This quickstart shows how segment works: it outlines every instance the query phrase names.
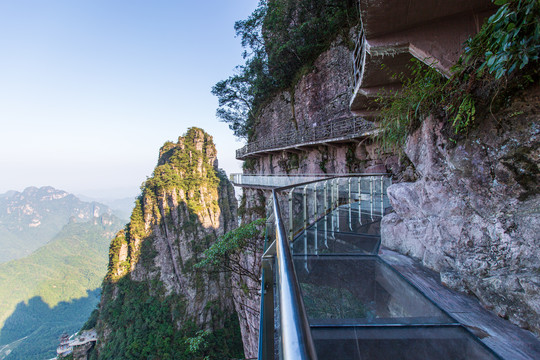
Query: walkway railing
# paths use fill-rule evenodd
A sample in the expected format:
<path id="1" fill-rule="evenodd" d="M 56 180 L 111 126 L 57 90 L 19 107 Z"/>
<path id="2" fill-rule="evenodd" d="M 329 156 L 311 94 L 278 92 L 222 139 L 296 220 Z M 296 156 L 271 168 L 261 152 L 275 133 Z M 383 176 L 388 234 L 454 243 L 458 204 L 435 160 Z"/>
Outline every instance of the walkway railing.
<path id="1" fill-rule="evenodd" d="M 236 151 L 236 159 L 243 159 L 254 154 L 266 151 L 271 151 L 284 149 L 291 147 L 306 145 L 317 143 L 323 143 L 326 141 L 351 139 L 363 136 L 369 131 L 373 129 L 373 124 L 363 119 L 364 118 L 358 118 L 345 119 L 327 122 L 322 124 L 307 128 L 302 128 L 297 130 L 293 129 L 283 133 L 277 134 L 255 141 L 249 143 L 242 148 Z"/>
<path id="2" fill-rule="evenodd" d="M 305 229 L 319 218 L 346 203 L 358 203 L 361 208 L 362 200 L 368 195 L 372 197 L 377 192 L 382 200 L 386 189 L 391 183 L 390 178 L 382 174 L 364 174 L 356 176 L 343 175 L 314 180 L 273 189 L 273 203 L 276 239 L 273 247 L 268 252 L 272 253 L 266 259 L 275 257 L 275 266 L 279 319 L 279 323 L 274 325 L 274 315 L 267 310 L 273 309 L 274 295 L 272 284 L 274 277 L 263 268 L 261 295 L 261 319 L 259 339 L 259 359 L 273 359 L 275 354 L 274 343 L 269 337 L 277 327 L 280 346 L 277 350 L 281 359 L 303 359 L 316 360 L 317 356 L 295 269 L 291 249 L 291 239 L 293 234 Z M 384 210 L 381 205 L 375 209 L 371 205 L 371 213 Z M 288 216 L 282 217 L 281 208 L 287 209 Z M 289 206 L 279 205 L 286 198 Z M 253 180 L 258 179 L 261 183 L 263 176 L 256 176 Z"/>
<path id="3" fill-rule="evenodd" d="M 482 360 L 499 358 L 451 316 L 403 278 L 399 273 L 378 256 L 380 244 L 380 221 L 389 207 L 386 191 L 391 182 L 389 176 L 368 174 L 363 176 L 332 177 L 273 189 L 273 213 L 275 229 L 275 241 L 264 251 L 262 276 L 259 360 L 282 359 L 387 359 L 391 358 L 451 360 L 458 359 Z"/>
<path id="4" fill-rule="evenodd" d="M 357 38 L 353 55 L 353 66 L 352 71 L 353 87 L 353 91 L 358 91 L 358 87 L 361 81 L 363 74 L 364 70 L 364 66 L 366 54 L 366 42 L 362 25 L 360 24 L 361 29 Z"/>
<path id="5" fill-rule="evenodd" d="M 230 174 L 230 180 L 235 186 L 248 187 L 276 188 L 313 181 L 320 181 L 326 179 L 344 177 L 363 177 L 364 179 L 385 176 L 387 174 L 377 173 L 360 173 L 338 174 L 304 174 L 286 175 L 280 174 L 272 175 L 242 174 L 237 173 L 233 174 Z"/>

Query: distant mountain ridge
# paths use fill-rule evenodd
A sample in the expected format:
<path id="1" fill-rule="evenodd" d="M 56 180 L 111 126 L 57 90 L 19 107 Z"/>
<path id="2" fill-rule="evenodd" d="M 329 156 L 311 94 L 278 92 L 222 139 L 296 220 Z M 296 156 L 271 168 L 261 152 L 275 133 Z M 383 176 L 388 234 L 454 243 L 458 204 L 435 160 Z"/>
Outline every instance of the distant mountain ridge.
<path id="1" fill-rule="evenodd" d="M 119 229 L 123 227 L 124 222 L 113 215 L 105 214 L 85 222 L 72 221 L 65 225 L 53 239 L 27 257 L 0 264 L 0 349 L 4 346 L 23 339 L 17 347 L 11 346 L 10 353 L 3 355 L 0 350 L 0 359 L 40 360 L 53 357 L 59 335 L 64 332 L 72 333 L 80 329 L 99 300 L 99 287 L 107 268 L 108 248 L 110 240 Z"/>
<path id="2" fill-rule="evenodd" d="M 26 256 L 49 241 L 69 222 L 85 222 L 105 214 L 111 214 L 112 210 L 105 205 L 95 202 L 85 202 L 63 190 L 59 190 L 49 186 L 43 187 L 29 187 L 21 192 L 11 191 L 0 195 L 0 250 L 0 263 Z"/>

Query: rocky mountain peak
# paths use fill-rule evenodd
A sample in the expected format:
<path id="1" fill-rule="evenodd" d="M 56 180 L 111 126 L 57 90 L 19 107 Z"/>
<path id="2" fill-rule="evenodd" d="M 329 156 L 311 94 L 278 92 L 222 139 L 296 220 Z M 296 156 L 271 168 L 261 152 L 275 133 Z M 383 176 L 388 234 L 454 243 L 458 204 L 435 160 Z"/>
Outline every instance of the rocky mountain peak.
<path id="1" fill-rule="evenodd" d="M 234 190 L 224 174 L 217 169 L 217 153 L 211 136 L 198 128 L 190 128 L 176 143 L 166 142 L 160 150 L 158 163 L 152 175 L 142 186 L 142 192 L 137 200 L 128 225 L 111 242 L 108 274 L 105 279 L 98 328 L 101 346 L 97 349 L 102 358 L 121 358 L 132 346 L 130 335 L 117 329 L 122 326 L 144 338 L 149 336 L 171 338 L 195 336 L 194 330 L 207 331 L 208 336 L 223 331 L 229 321 L 236 321 L 230 288 L 230 281 L 225 274 L 212 274 L 197 269 L 193 266 L 202 259 L 204 250 L 216 241 L 217 237 L 234 228 L 237 208 Z M 135 322 L 151 317 L 159 317 L 155 321 L 168 331 L 159 334 L 147 332 L 125 323 L 121 314 L 114 314 L 114 308 L 130 309 Z M 158 302 L 149 314 L 146 304 L 154 300 Z M 216 347 L 212 350 L 224 356 L 228 349 Z M 180 352 L 184 343 L 175 342 L 172 346 Z M 157 354 L 165 349 L 155 348 Z M 239 332 L 235 338 L 240 342 Z M 215 339 L 219 343 L 226 339 Z M 237 324 L 233 329 L 240 331 Z"/>

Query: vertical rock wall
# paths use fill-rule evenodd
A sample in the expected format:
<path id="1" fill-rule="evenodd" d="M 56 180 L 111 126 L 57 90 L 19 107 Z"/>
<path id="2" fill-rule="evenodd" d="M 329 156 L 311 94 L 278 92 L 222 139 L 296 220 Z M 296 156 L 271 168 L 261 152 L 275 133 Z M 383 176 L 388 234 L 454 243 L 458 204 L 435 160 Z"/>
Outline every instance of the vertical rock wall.
<path id="1" fill-rule="evenodd" d="M 349 109 L 349 102 L 352 91 L 351 75 L 352 61 L 352 52 L 349 41 L 339 37 L 329 49 L 319 56 L 310 71 L 299 80 L 292 90 L 280 93 L 262 110 L 254 131 L 254 140 L 268 139 L 284 137 L 289 131 L 304 132 L 330 123 L 355 117 Z M 337 144 L 323 144 L 270 154 L 265 154 L 255 159 L 248 160 L 249 165 L 246 171 L 261 174 L 307 174 L 397 171 L 399 158 L 391 154 L 380 153 L 379 148 L 372 140 L 366 138 L 361 141 L 354 141 Z"/>
<path id="2" fill-rule="evenodd" d="M 217 169 L 216 150 L 211 137 L 201 129 L 191 128 L 184 137 L 180 137 L 177 143 L 167 143 L 161 148 L 158 164 L 151 178 L 146 181 L 126 229 L 118 234 L 111 244 L 109 270 L 104 285 L 98 324 L 99 340 L 97 345 L 99 358 L 108 359 L 154 356 L 165 357 L 170 353 L 184 353 L 188 356 L 232 357 L 241 355 L 239 331 L 232 299 L 230 278 L 222 273 L 207 272 L 193 266 L 201 259 L 202 253 L 221 235 L 235 227 L 237 206 L 233 188 L 224 174 Z M 195 347 L 192 338 L 205 340 Z"/>
<path id="3" fill-rule="evenodd" d="M 442 281 L 448 286 L 472 294 L 499 315 L 525 328 L 531 329 L 540 334 L 540 170 L 540 90 L 537 86 L 503 112 L 490 116 L 475 130 L 468 134 L 467 138 L 453 145 L 442 132 L 444 123 L 429 117 L 419 129 L 408 138 L 405 152 L 414 165 L 419 179 L 415 182 L 394 184 L 387 190 L 395 212 L 385 217 L 382 224 L 382 239 L 385 246 L 422 260 L 425 265 L 440 272 Z"/>

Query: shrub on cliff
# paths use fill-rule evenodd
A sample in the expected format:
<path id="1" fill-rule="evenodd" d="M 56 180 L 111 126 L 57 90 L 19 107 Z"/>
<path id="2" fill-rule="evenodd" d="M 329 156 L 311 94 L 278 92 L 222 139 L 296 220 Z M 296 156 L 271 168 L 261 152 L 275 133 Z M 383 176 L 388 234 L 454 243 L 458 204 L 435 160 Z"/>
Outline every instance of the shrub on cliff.
<path id="1" fill-rule="evenodd" d="M 404 144 L 408 134 L 417 127 L 422 119 L 431 112 L 448 119 L 454 139 L 466 133 L 475 123 L 475 119 L 485 113 L 492 113 L 508 104 L 511 97 L 517 90 L 521 90 L 533 83 L 540 76 L 537 68 L 540 55 L 540 2 L 536 0 L 494 0 L 495 5 L 501 5 L 496 13 L 489 18 L 476 36 L 466 41 L 463 52 L 450 78 L 446 79 L 432 68 L 426 66 L 416 59 L 410 66 L 412 76 L 407 78 L 400 74 L 396 75 L 403 82 L 403 90 L 393 94 L 381 94 L 378 100 L 382 105 L 380 117 L 382 131 L 376 136 L 386 150 L 399 150 Z"/>
<path id="2" fill-rule="evenodd" d="M 213 87 L 212 92 L 220 100 L 217 115 L 222 121 L 226 122 L 238 137 L 248 138 L 259 109 L 278 91 L 291 88 L 301 72 L 313 64 L 316 58 L 329 47 L 331 42 L 342 32 L 346 37 L 350 28 L 358 23 L 356 0 L 261 0 L 258 6 L 248 19 L 236 22 L 235 27 L 236 33 L 242 40 L 242 46 L 246 49 L 243 55 L 246 60 L 245 64 L 237 67 L 237 74 L 219 82 Z"/>

